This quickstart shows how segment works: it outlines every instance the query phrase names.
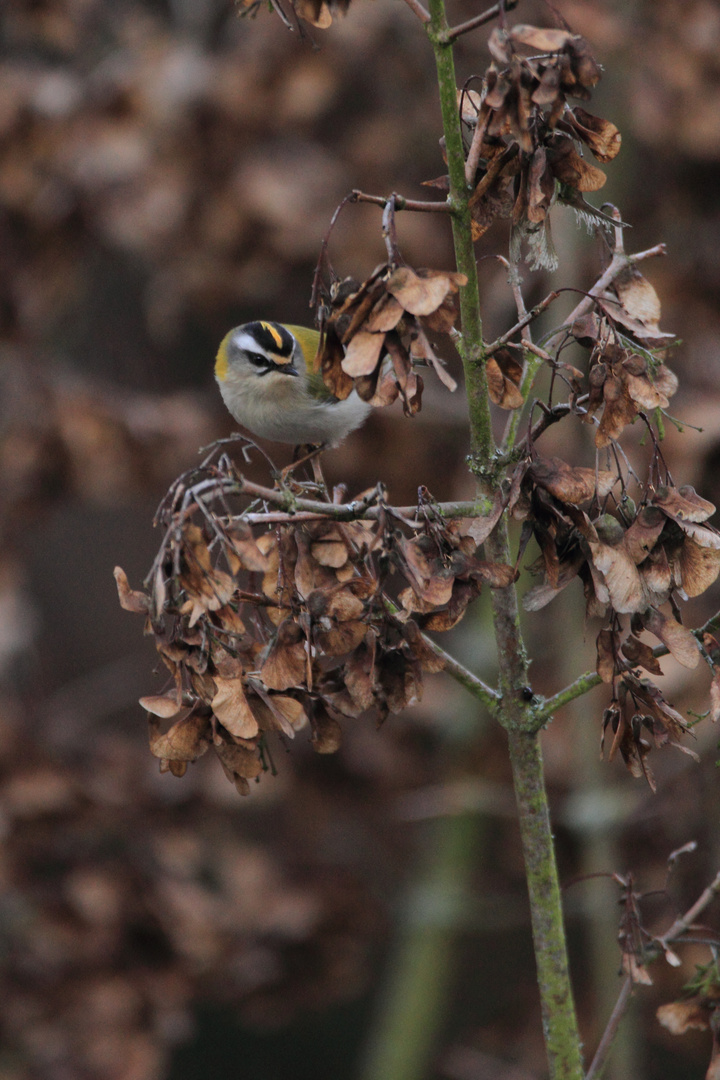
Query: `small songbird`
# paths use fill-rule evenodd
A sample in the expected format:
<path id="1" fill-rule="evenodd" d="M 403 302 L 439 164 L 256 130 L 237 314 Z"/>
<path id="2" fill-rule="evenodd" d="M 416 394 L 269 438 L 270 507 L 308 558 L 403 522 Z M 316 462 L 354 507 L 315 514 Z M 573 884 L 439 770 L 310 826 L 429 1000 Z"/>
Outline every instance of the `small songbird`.
<path id="1" fill-rule="evenodd" d="M 263 438 L 290 444 L 336 445 L 365 421 L 372 408 L 353 391 L 344 401 L 336 399 L 325 385 L 320 374 L 312 369 L 320 338 L 317 330 L 265 321 L 253 321 L 231 330 L 222 341 L 216 358 L 215 375 L 225 404 L 234 418 L 252 433 Z"/>

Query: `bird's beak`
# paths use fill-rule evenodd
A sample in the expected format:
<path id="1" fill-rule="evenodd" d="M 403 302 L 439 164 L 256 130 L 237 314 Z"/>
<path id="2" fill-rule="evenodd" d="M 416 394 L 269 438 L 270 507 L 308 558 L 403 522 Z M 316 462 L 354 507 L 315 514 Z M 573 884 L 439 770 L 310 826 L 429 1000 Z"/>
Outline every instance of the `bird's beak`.
<path id="1" fill-rule="evenodd" d="M 274 354 L 270 354 L 270 358 L 276 370 L 285 374 L 291 375 L 296 377 L 300 374 L 296 366 L 291 362 L 290 358 L 281 356 Z"/>

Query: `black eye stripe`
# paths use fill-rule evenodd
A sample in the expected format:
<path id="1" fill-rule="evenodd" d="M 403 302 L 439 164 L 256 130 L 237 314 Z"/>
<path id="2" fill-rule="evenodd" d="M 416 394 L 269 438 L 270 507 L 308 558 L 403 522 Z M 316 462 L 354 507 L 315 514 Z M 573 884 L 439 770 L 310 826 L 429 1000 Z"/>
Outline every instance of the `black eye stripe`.
<path id="1" fill-rule="evenodd" d="M 263 354 L 253 352 L 248 350 L 246 353 L 247 358 L 251 364 L 260 367 L 268 367 L 272 362 Z"/>

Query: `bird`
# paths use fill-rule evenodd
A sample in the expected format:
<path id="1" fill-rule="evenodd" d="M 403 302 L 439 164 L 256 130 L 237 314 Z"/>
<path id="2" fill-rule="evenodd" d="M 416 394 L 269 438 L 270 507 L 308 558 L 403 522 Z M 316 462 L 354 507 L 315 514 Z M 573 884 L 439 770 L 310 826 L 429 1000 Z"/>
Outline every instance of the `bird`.
<path id="1" fill-rule="evenodd" d="M 257 437 L 294 445 L 335 446 L 365 421 L 372 408 L 353 390 L 347 398 L 339 401 L 326 387 L 320 374 L 313 369 L 320 338 L 319 331 L 310 328 L 260 320 L 246 323 L 229 331 L 220 344 L 215 363 L 215 375 L 224 403 L 235 420 Z"/>

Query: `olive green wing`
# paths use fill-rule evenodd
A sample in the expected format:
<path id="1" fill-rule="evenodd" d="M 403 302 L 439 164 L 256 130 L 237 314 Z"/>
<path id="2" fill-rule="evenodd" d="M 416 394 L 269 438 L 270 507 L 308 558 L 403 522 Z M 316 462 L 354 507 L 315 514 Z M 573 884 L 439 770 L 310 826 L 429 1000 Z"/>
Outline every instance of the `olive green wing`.
<path id="1" fill-rule="evenodd" d="M 327 388 L 320 373 L 314 370 L 314 364 L 320 343 L 320 335 L 317 330 L 306 327 L 286 324 L 287 330 L 297 339 L 302 351 L 306 367 L 308 388 L 315 399 L 321 402 L 331 402 L 337 400 Z"/>

